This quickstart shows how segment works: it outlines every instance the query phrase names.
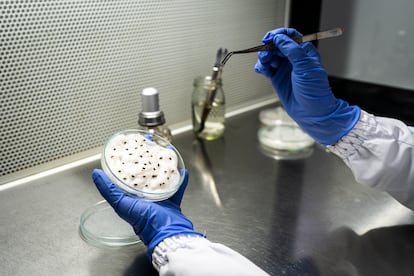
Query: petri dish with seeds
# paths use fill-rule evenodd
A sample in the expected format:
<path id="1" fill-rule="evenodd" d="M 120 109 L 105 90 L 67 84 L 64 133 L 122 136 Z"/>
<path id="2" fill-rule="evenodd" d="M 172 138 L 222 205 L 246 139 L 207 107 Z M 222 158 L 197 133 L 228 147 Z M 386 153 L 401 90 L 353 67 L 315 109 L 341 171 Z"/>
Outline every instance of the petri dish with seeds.
<path id="1" fill-rule="evenodd" d="M 179 188 L 184 180 L 184 176 L 185 164 L 178 150 L 166 139 L 154 133 L 138 129 L 128 129 L 116 133 L 109 138 L 104 147 L 101 160 L 102 168 L 115 185 L 129 194 L 151 201 L 159 201 L 167 199 L 173 195 Z"/>
<path id="2" fill-rule="evenodd" d="M 185 165 L 179 152 L 168 140 L 158 135 L 145 130 L 130 129 L 116 133 L 110 137 L 104 147 L 101 159 L 102 168 L 115 185 L 130 195 L 151 201 L 161 201 L 169 198 L 178 190 L 184 181 Z M 86 209 L 81 215 L 79 229 L 81 238 L 90 244 L 99 247 L 110 247 L 114 248 L 134 245 L 141 242 L 139 238 L 134 232 L 131 226 L 117 215 L 111 206 L 104 200 Z"/>

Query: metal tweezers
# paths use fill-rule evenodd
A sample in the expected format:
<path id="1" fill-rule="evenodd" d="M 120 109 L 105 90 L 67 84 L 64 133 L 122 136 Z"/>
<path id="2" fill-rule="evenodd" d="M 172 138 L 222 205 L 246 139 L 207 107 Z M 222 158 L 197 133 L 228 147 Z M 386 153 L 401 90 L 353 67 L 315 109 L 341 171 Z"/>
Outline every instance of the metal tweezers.
<path id="1" fill-rule="evenodd" d="M 342 35 L 344 29 L 340 28 L 335 28 L 329 30 L 301 36 L 292 37 L 292 41 L 293 40 L 300 44 L 305 42 L 324 39 L 327 38 L 336 37 Z M 241 54 L 261 51 L 274 50 L 276 49 L 276 46 L 272 43 L 268 43 L 270 44 L 265 44 L 242 50 L 234 51 L 229 52 L 223 59 L 221 62 L 221 66 L 225 66 L 224 65 L 230 58 L 233 54 Z"/>

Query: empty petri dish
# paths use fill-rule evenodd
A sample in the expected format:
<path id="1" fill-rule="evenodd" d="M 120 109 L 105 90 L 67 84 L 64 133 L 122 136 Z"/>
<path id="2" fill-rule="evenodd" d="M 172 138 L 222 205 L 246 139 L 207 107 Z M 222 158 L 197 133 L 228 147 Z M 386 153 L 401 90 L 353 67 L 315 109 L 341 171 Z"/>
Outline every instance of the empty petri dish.
<path id="1" fill-rule="evenodd" d="M 259 116 L 262 125 L 259 129 L 258 134 L 258 139 L 260 143 L 260 150 L 266 155 L 278 159 L 298 159 L 305 158 L 311 155 L 313 151 L 314 141 L 310 136 L 303 131 L 300 127 L 286 112 L 280 104 L 275 108 L 267 109 L 262 111 Z"/>
<path id="2" fill-rule="evenodd" d="M 81 237 L 90 244 L 100 247 L 120 247 L 133 245 L 139 243 L 140 241 L 139 237 L 135 234 L 132 227 L 125 221 L 118 216 L 110 205 L 104 200 L 103 200 L 88 208 L 81 215 L 79 228 Z"/>
<path id="3" fill-rule="evenodd" d="M 124 191 L 135 196 L 151 201 L 157 201 L 164 200 L 172 196 L 179 188 L 184 180 L 184 173 L 185 167 L 183 159 L 177 149 L 166 139 L 156 134 L 145 130 L 137 129 L 128 129 L 114 134 L 107 142 L 104 147 L 101 160 L 102 168 L 113 182 L 115 184 Z"/>

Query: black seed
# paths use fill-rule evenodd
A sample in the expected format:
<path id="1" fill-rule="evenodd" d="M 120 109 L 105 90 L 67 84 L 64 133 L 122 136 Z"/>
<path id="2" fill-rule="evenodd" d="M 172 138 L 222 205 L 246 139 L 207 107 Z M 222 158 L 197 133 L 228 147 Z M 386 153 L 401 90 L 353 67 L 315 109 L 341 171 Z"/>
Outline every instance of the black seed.
<path id="1" fill-rule="evenodd" d="M 132 178 L 135 178 L 135 175 L 131 175 Z"/>

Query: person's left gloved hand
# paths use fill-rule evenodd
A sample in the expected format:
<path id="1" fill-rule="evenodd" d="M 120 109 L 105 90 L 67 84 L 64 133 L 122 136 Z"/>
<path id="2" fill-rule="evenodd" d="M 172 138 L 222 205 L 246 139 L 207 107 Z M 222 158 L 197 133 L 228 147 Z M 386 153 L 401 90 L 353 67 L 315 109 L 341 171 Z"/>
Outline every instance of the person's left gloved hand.
<path id="1" fill-rule="evenodd" d="M 155 247 L 166 238 L 181 234 L 192 234 L 202 236 L 202 234 L 194 231 L 192 222 L 182 214 L 180 207 L 181 201 L 188 182 L 188 172 L 185 170 L 185 179 L 179 190 L 170 198 L 166 200 L 157 202 L 151 202 L 127 195 L 116 186 L 102 170 L 95 169 L 92 175 L 93 181 L 102 195 L 113 208 L 117 214 L 131 225 L 136 233 L 147 247 L 147 252 L 150 258 Z"/>

